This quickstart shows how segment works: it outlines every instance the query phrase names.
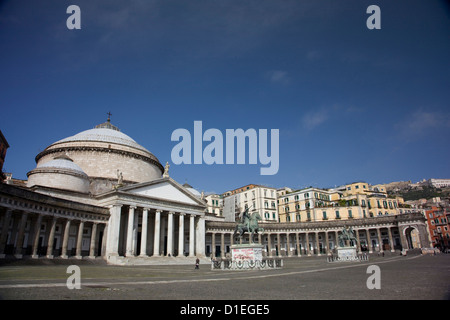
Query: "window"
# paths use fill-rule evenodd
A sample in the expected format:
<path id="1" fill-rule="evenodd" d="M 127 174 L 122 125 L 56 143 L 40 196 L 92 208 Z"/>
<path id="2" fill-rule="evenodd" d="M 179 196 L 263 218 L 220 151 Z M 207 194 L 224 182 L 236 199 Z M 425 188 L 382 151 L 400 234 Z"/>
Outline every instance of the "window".
<path id="1" fill-rule="evenodd" d="M 326 211 L 323 211 L 323 220 L 327 220 L 327 215 Z"/>
<path id="2" fill-rule="evenodd" d="M 354 217 L 352 215 L 352 210 L 348 210 L 348 217 L 350 218 Z"/>
<path id="3" fill-rule="evenodd" d="M 298 201 L 299 200 L 299 196 L 297 195 L 295 195 L 294 198 L 294 200 Z"/>
<path id="4" fill-rule="evenodd" d="M 338 210 L 335 211 L 336 217 L 336 219 L 340 219 L 340 214 Z"/>
<path id="5" fill-rule="evenodd" d="M 302 215 L 298 214 L 296 216 L 296 221 L 300 222 L 301 220 L 301 216 Z"/>
<path id="6" fill-rule="evenodd" d="M 285 199 L 284 197 L 284 201 L 285 203 L 289 202 L 289 200 L 287 196 Z"/>

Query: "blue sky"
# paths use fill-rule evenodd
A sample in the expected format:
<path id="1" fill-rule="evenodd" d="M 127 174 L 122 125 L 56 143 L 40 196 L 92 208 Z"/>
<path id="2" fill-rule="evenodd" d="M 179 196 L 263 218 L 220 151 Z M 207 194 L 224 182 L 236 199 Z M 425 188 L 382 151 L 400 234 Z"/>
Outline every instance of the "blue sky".
<path id="1" fill-rule="evenodd" d="M 4 170 L 23 180 L 35 166 L 35 156 L 53 142 L 91 128 L 105 121 L 110 110 L 112 123 L 157 156 L 161 163 L 170 162 L 171 150 L 177 143 L 171 141 L 171 133 L 179 127 L 192 132 L 195 119 L 203 122 L 203 129 L 216 128 L 225 133 L 225 129 L 280 129 L 279 172 L 272 176 L 260 176 L 260 165 L 171 165 L 170 175 L 180 183 L 187 182 L 200 190 L 219 193 L 251 183 L 298 188 L 307 186 L 328 187 L 361 180 L 374 184 L 402 180 L 417 181 L 424 178 L 449 178 L 450 94 L 448 77 L 450 69 L 450 11 L 446 1 L 372 1 L 356 0 L 272 1 L 214 0 L 118 1 L 114 0 L 34 1 L 0 1 L 0 128 L 11 146 L 8 150 Z M 381 8 L 381 30 L 368 30 L 366 8 L 374 3 Z M 81 30 L 68 30 L 66 9 L 73 3 L 81 8 Z"/>

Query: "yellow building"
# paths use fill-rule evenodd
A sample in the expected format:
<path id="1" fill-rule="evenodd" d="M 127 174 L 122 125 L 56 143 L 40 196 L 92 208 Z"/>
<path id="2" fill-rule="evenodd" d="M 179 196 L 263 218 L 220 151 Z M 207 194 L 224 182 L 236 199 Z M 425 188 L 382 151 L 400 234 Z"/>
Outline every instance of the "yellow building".
<path id="1" fill-rule="evenodd" d="M 346 200 L 351 200 L 361 207 L 362 213 L 362 217 L 371 217 L 385 215 L 394 215 L 398 213 L 397 209 L 403 202 L 403 198 L 399 197 L 389 197 L 386 191 L 386 186 L 382 184 L 372 186 L 364 182 L 356 182 L 351 184 L 345 185 L 336 189 L 341 192 L 343 196 L 342 198 Z"/>
<path id="2" fill-rule="evenodd" d="M 346 185 L 333 189 L 308 188 L 294 191 L 288 188 L 279 189 L 277 192 L 278 201 L 279 222 L 303 222 L 316 221 L 339 220 L 355 219 L 386 215 L 394 215 L 398 213 L 397 208 L 403 203 L 403 199 L 399 197 L 392 198 L 387 195 L 385 185 L 370 186 L 367 182 L 356 182 L 351 184 Z"/>

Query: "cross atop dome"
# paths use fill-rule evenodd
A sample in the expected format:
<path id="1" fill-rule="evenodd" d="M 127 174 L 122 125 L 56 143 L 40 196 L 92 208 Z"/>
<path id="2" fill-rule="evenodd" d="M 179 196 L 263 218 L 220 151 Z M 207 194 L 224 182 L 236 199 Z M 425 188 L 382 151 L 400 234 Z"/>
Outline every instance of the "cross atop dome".
<path id="1" fill-rule="evenodd" d="M 108 117 L 106 122 L 95 126 L 95 128 L 104 128 L 111 129 L 116 131 L 120 131 L 117 127 L 111 124 L 110 118 L 112 114 L 113 113 L 109 112 L 107 113 Z"/>

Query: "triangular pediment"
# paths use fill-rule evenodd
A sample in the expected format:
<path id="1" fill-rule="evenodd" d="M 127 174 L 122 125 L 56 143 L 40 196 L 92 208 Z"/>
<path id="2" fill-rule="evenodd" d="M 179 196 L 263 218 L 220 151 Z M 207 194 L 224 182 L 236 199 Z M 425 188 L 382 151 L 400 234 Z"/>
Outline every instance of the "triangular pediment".
<path id="1" fill-rule="evenodd" d="M 174 201 L 179 203 L 183 203 L 193 205 L 200 205 L 204 206 L 205 204 L 201 199 L 197 197 L 187 190 L 182 186 L 170 178 L 164 178 L 153 181 L 142 183 L 118 189 L 121 191 L 137 195 L 169 201 Z"/>

